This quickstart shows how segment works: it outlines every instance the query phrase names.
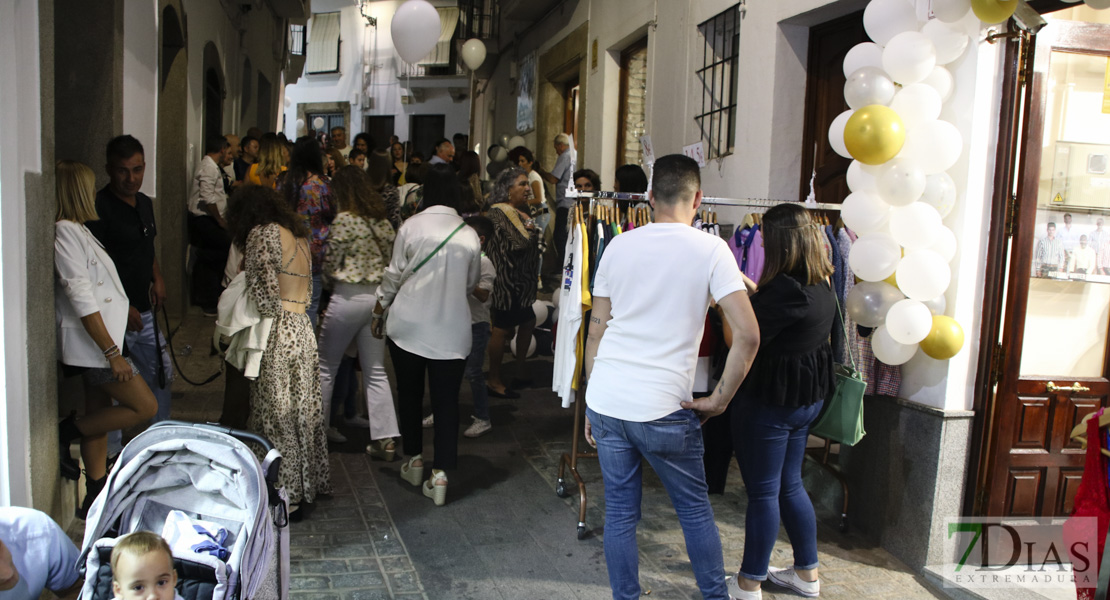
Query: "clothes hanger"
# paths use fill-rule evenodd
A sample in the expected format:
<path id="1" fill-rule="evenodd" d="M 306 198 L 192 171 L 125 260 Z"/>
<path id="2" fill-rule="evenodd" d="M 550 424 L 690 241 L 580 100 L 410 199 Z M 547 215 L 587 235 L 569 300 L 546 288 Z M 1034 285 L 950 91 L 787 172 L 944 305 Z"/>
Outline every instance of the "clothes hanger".
<path id="1" fill-rule="evenodd" d="M 1082 447 L 1086 449 L 1088 441 L 1085 435 L 1088 421 L 1099 412 L 1092 412 L 1084 417 L 1077 426 L 1073 428 L 1069 438 L 1080 442 Z M 1098 426 L 1100 430 L 1110 425 L 1110 411 L 1104 411 L 1099 417 Z M 1105 447 L 1100 449 L 1100 453 L 1110 457 L 1110 451 Z"/>

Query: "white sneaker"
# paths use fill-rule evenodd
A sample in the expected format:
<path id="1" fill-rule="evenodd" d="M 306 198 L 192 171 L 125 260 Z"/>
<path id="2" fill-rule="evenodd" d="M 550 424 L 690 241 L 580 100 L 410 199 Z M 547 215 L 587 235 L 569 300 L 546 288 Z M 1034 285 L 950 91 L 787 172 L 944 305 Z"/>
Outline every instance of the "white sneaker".
<path id="1" fill-rule="evenodd" d="M 344 419 L 346 424 L 351 427 L 364 428 L 370 428 L 370 422 L 365 417 L 359 416 Z"/>
<path id="2" fill-rule="evenodd" d="M 819 596 L 820 590 L 819 580 L 810 582 L 801 579 L 793 568 L 781 568 L 770 567 L 768 570 L 768 579 L 773 583 L 779 586 L 789 589 L 806 597 L 814 598 Z"/>
<path id="3" fill-rule="evenodd" d="M 426 417 L 422 420 L 422 428 L 432 428 L 434 425 L 434 414 Z"/>
<path id="4" fill-rule="evenodd" d="M 730 576 L 726 578 L 727 590 L 731 600 L 762 600 L 762 590 L 748 591 L 742 590 L 739 586 L 736 576 Z"/>
<path id="5" fill-rule="evenodd" d="M 472 417 L 472 424 L 464 431 L 463 436 L 470 438 L 476 438 L 489 432 L 492 428 L 491 421 L 480 419 L 476 417 Z"/>
<path id="6" fill-rule="evenodd" d="M 329 442 L 338 443 L 345 443 L 348 439 L 343 435 L 334 427 L 329 427 L 326 432 L 326 437 Z"/>

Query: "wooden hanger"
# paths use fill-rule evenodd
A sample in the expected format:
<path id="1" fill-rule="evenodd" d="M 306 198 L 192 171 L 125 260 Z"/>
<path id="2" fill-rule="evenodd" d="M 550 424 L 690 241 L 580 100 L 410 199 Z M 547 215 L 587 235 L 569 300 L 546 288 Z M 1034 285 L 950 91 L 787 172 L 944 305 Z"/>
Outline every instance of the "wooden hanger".
<path id="1" fill-rule="evenodd" d="M 1086 437 L 1087 421 L 1097 414 L 1097 410 L 1085 416 L 1076 427 L 1074 427 L 1069 438 L 1080 442 L 1082 447 L 1086 449 L 1088 441 Z M 1110 425 L 1110 410 L 1104 410 L 1098 421 L 1098 426 L 1100 430 Z M 1110 457 L 1110 450 L 1104 447 L 1099 450 L 1103 454 Z"/>

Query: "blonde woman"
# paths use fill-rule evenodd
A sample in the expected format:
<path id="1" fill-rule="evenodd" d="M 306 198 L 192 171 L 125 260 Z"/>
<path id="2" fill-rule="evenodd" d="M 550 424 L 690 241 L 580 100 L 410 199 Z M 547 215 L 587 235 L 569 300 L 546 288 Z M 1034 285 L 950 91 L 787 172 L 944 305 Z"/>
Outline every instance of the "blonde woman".
<path id="1" fill-rule="evenodd" d="M 58 353 L 66 376 L 82 374 L 85 388 L 85 415 L 79 420 L 72 414 L 59 424 L 59 440 L 62 446 L 61 469 L 63 475 L 76 480 L 79 475 L 78 466 L 69 455 L 69 443 L 81 438 L 81 453 L 86 471 L 86 497 L 77 512 L 79 518 L 84 518 L 92 502 L 103 488 L 106 480 L 107 432 L 134 427 L 152 418 L 157 410 L 155 397 L 131 361 L 122 352 L 128 317 L 129 302 L 114 264 L 106 251 L 83 223 L 98 219 L 95 207 L 95 176 L 89 167 L 76 161 L 61 161 L 56 165 L 55 296 Z"/>
<path id="2" fill-rule="evenodd" d="M 258 159 L 256 163 L 250 166 L 247 179 L 251 183 L 274 189 L 277 177 L 287 169 L 287 155 L 284 143 L 274 133 L 266 133 L 260 140 Z"/>

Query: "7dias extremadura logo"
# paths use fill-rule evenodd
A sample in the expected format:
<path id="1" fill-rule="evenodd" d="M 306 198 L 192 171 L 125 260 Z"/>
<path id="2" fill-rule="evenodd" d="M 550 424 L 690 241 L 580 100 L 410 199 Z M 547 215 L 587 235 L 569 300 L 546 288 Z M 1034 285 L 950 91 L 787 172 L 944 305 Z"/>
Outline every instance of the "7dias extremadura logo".
<path id="1" fill-rule="evenodd" d="M 1016 520 L 984 517 L 954 519 L 946 522 L 945 564 L 941 569 L 946 585 L 953 587 L 976 588 L 1097 588 L 1097 518 L 1072 518 L 1067 520 L 1044 518 Z"/>

